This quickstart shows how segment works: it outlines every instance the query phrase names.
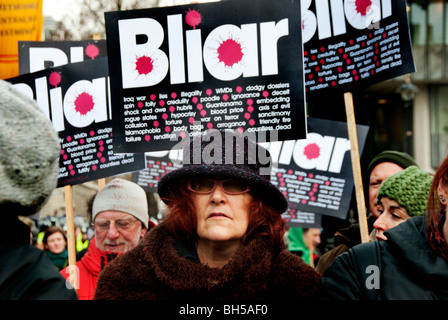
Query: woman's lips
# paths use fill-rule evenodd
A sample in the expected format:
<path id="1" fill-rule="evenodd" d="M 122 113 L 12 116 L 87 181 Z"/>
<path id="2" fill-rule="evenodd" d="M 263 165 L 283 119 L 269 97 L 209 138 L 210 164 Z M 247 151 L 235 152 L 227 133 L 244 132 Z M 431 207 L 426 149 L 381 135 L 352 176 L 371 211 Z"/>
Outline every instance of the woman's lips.
<path id="1" fill-rule="evenodd" d="M 221 217 L 225 218 L 229 218 L 230 217 L 225 214 L 221 212 L 213 212 L 215 213 L 211 213 L 208 217 L 209 218 L 217 218 Z"/>

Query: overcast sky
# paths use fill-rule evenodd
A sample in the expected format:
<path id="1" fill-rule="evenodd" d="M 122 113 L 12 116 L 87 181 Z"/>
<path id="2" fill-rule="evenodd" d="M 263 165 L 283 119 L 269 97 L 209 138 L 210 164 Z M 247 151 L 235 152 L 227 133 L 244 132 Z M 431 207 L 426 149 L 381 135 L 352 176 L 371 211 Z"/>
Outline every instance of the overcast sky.
<path id="1" fill-rule="evenodd" d="M 75 14 L 76 7 L 80 0 L 43 0 L 43 15 L 47 15 L 52 16 L 56 20 L 60 20 L 65 14 L 69 12 Z M 182 4 L 187 4 L 194 1 L 190 0 L 163 0 L 161 5 L 169 6 L 167 5 Z M 220 0 L 195 0 L 201 2 L 214 2 Z"/>

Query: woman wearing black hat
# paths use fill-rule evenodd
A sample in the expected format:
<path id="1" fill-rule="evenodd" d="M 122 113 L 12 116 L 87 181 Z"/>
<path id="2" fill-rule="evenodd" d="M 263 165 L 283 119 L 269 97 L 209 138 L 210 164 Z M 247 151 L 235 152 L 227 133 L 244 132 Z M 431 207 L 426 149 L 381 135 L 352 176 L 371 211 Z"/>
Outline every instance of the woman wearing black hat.
<path id="1" fill-rule="evenodd" d="M 287 202 L 284 196 L 270 181 L 270 156 L 266 150 L 246 137 L 233 131 L 214 131 L 192 139 L 184 149 L 184 166 L 164 176 L 158 184 L 158 191 L 161 198 L 167 205 L 170 212 L 166 219 L 145 236 L 143 244 L 107 266 L 100 276 L 94 299 L 186 299 L 190 300 L 243 299 L 250 300 L 311 299 L 316 292 L 321 277 L 300 258 L 285 250 L 283 238 L 285 223 L 280 215 L 287 209 Z"/>

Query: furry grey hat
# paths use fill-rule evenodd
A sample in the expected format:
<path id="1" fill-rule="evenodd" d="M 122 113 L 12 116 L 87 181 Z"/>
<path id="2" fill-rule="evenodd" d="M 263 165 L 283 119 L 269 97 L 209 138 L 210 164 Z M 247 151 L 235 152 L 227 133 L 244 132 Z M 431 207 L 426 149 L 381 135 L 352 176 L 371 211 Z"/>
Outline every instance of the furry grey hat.
<path id="1" fill-rule="evenodd" d="M 231 130 L 210 130 L 204 135 L 199 135 L 189 140 L 189 145 L 185 144 L 183 151 L 183 166 L 176 170 L 172 171 L 161 178 L 158 184 L 158 192 L 160 197 L 165 203 L 169 203 L 169 199 L 176 193 L 182 181 L 186 181 L 194 177 L 203 176 L 211 178 L 233 178 L 242 179 L 248 182 L 251 187 L 252 193 L 260 198 L 263 202 L 268 204 L 275 208 L 281 213 L 285 212 L 289 206 L 286 198 L 282 192 L 274 185 L 270 181 L 272 162 L 269 151 L 239 132 Z"/>
<path id="2" fill-rule="evenodd" d="M 38 212 L 45 204 L 53 191 L 57 186 L 58 164 L 60 153 L 60 147 L 58 135 L 54 129 L 51 122 L 38 107 L 37 103 L 17 90 L 8 82 L 0 80 L 0 204 L 4 210 L 17 210 L 14 214 L 28 216 Z"/>

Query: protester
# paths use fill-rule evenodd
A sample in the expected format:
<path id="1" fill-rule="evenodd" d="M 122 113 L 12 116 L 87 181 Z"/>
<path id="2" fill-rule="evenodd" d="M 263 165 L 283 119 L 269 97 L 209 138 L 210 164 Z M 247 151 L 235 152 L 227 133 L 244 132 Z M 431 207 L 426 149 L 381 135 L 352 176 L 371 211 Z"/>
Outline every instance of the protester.
<path id="1" fill-rule="evenodd" d="M 387 179 L 384 183 L 379 192 L 382 201 L 386 195 L 395 199 L 401 210 L 405 209 L 406 213 L 413 217 L 384 232 L 385 241 L 377 241 L 361 244 L 352 248 L 346 253 L 338 257 L 327 270 L 323 276 L 318 299 L 332 299 L 405 300 L 448 299 L 448 248 L 446 242 L 448 238 L 448 225 L 445 219 L 448 191 L 448 157 L 440 166 L 433 179 L 427 174 L 413 167 L 407 169 Z"/>
<path id="2" fill-rule="evenodd" d="M 43 240 L 44 250 L 53 263 L 56 267 L 58 271 L 64 269 L 68 264 L 68 260 L 67 239 L 66 235 L 63 229 L 56 226 L 52 226 L 47 228 L 44 234 Z"/>
<path id="3" fill-rule="evenodd" d="M 401 223 L 414 216 L 424 215 L 430 188 L 433 177 L 428 173 L 419 169 L 415 166 L 410 166 L 404 170 L 400 171 L 386 179 L 381 186 L 378 192 L 378 200 L 380 215 L 376 220 L 373 226 L 377 230 L 376 237 L 379 240 L 388 240 L 384 233 L 385 231 L 396 226 Z"/>
<path id="4" fill-rule="evenodd" d="M 382 152 L 373 158 L 368 167 L 365 176 L 365 183 L 368 202 L 368 215 L 367 220 L 370 236 L 370 240 L 376 240 L 376 231 L 373 227 L 374 222 L 380 216 L 379 207 L 377 201 L 377 197 L 378 191 L 382 183 L 390 176 L 410 166 L 418 166 L 414 159 L 407 153 L 391 150 L 387 150 Z M 335 243 L 335 247 L 331 250 L 323 254 L 319 259 L 316 269 L 319 273 L 323 274 L 328 267 L 334 260 L 338 256 L 354 246 L 361 243 L 361 236 L 359 223 L 355 223 L 347 228 L 341 229 L 336 232 L 334 237 Z"/>
<path id="5" fill-rule="evenodd" d="M 170 211 L 165 220 L 152 229 L 145 237 L 143 244 L 109 264 L 99 278 L 95 299 L 185 299 L 202 301 L 220 299 L 254 300 L 263 299 L 311 299 L 317 291 L 320 276 L 299 257 L 285 249 L 283 238 L 285 223 L 281 216 L 288 206 L 285 196 L 270 182 L 271 160 L 268 151 L 238 132 L 211 130 L 192 139 L 184 147 L 184 166 L 162 177 L 158 185 L 158 193 Z"/>
<path id="6" fill-rule="evenodd" d="M 149 216 L 148 211 L 148 205 L 145 191 L 139 186 L 133 182 L 118 178 L 115 178 L 105 185 L 97 194 L 94 199 L 92 207 L 92 218 L 95 235 L 91 240 L 87 251 L 84 255 L 81 260 L 76 263 L 78 270 L 78 295 L 80 300 L 92 300 L 100 273 L 107 264 L 119 255 L 132 249 L 140 244 L 148 227 Z M 65 278 L 69 277 L 71 268 L 67 267 L 60 272 Z"/>
<path id="7" fill-rule="evenodd" d="M 58 135 L 54 130 L 52 124 L 39 108 L 37 103 L 16 90 L 7 82 L 0 79 L 0 200 L 2 232 L 0 243 L 0 300 L 44 300 L 77 299 L 75 291 L 67 288 L 65 280 L 58 272 L 51 261 L 43 251 L 30 245 L 30 228 L 18 219 L 18 215 L 28 217 L 38 214 L 50 197 L 57 185 L 58 165 L 60 150 Z"/>
<path id="8" fill-rule="evenodd" d="M 290 227 L 288 233 L 288 250 L 293 253 L 299 255 L 305 262 L 314 267 L 316 262 L 318 258 L 318 254 L 316 250 L 321 241 L 320 234 L 321 236 L 321 228 L 302 228 Z"/>

